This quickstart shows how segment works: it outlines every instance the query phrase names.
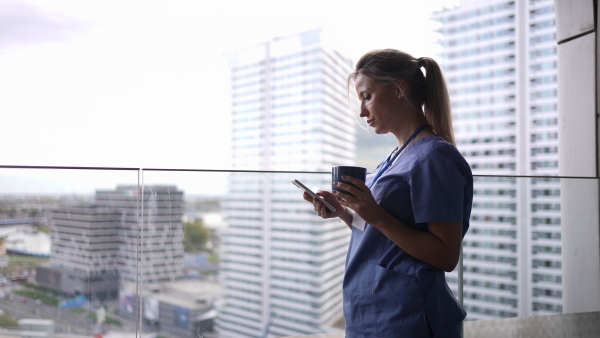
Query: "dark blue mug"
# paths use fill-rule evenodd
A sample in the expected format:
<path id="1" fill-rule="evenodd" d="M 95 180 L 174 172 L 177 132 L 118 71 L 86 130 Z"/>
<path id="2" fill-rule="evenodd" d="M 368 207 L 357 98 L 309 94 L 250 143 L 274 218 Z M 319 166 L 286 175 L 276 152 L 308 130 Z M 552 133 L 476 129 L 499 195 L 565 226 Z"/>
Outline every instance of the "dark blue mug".
<path id="1" fill-rule="evenodd" d="M 339 182 L 345 183 L 354 186 L 354 185 L 346 181 L 343 181 L 341 177 L 344 176 L 348 176 L 360 179 L 361 181 L 365 182 L 366 178 L 366 174 L 367 172 L 366 168 L 353 166 L 336 166 L 332 168 L 332 189 L 344 193 L 351 194 L 344 190 L 338 188 L 333 185 L 334 183 Z"/>

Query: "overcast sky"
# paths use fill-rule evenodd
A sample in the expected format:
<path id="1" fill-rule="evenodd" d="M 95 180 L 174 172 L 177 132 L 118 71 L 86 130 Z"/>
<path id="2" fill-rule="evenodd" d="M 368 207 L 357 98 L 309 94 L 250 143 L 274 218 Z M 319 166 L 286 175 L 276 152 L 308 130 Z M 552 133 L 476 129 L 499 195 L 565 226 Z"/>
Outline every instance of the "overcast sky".
<path id="1" fill-rule="evenodd" d="M 1 165 L 21 165 L 135 167 L 217 169 L 229 169 L 229 101 L 226 54 L 271 38 L 320 27 L 330 30 L 341 52 L 356 60 L 362 53 L 374 48 L 399 48 L 416 56 L 433 55 L 439 51 L 429 14 L 443 4 L 451 5 L 458 1 L 429 0 L 347 1 L 279 1 L 125 0 L 0 0 L 0 143 L 2 147 Z"/>

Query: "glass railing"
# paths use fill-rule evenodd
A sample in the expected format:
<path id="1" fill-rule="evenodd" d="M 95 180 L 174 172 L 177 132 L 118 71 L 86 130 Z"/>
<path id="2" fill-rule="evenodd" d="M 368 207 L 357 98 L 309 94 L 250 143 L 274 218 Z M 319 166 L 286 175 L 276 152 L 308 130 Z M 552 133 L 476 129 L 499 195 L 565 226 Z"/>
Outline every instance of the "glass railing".
<path id="1" fill-rule="evenodd" d="M 76 336 L 131 334 L 155 334 L 162 337 L 278 337 L 343 331 L 341 288 L 349 233 L 347 227 L 336 220 L 322 220 L 314 215 L 311 205 L 303 201 L 301 191 L 289 182 L 296 177 L 314 190 L 330 188 L 330 173 L 101 168 L 15 167 L 2 166 L 0 170 L 0 307 L 0 337 L 17 337 L 24 331 L 37 331 Z M 599 184 L 596 179 L 540 177 L 475 176 L 471 227 L 464 240 L 462 263 L 454 272 L 447 274 L 448 283 L 468 312 L 467 320 L 509 318 L 562 313 L 562 228 L 574 215 L 565 215 L 565 204 L 578 203 L 572 187 Z"/>

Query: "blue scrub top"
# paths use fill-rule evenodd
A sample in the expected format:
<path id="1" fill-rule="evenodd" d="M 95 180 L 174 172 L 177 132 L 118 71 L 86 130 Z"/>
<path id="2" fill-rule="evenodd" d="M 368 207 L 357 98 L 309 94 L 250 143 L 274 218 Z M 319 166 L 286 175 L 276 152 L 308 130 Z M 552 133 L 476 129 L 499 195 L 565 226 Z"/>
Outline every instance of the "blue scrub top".
<path id="1" fill-rule="evenodd" d="M 460 336 L 460 323 L 467 315 L 447 286 L 444 272 L 407 254 L 376 228 L 367 224 L 363 232 L 353 227 L 347 258 L 343 288 L 346 337 L 449 337 Z M 470 167 L 457 149 L 437 135 L 429 135 L 416 141 L 404 151 L 371 188 L 374 198 L 383 209 L 409 226 L 427 232 L 427 222 L 463 222 L 463 238 L 469 226 L 473 192 L 473 181 Z M 374 175 L 367 175 L 367 186 L 371 183 Z M 385 160 L 379 164 L 375 172 L 384 164 Z"/>

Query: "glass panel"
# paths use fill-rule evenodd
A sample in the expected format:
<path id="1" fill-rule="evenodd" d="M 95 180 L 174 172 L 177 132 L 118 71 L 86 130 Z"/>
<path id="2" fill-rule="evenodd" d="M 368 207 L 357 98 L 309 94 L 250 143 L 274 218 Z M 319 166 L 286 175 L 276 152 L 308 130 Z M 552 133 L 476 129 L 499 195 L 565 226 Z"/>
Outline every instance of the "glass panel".
<path id="1" fill-rule="evenodd" d="M 467 320 L 487 319 L 554 314 L 562 314 L 561 239 L 561 195 L 561 184 L 568 184 L 569 180 L 549 177 L 526 178 L 478 176 L 474 181 L 474 198 L 470 228 L 463 243 L 464 293 L 464 305 L 468 313 Z M 458 291 L 457 274 L 448 274 L 448 281 L 454 291 Z"/>
<path id="2" fill-rule="evenodd" d="M 171 171 L 167 172 L 144 170 L 144 191 L 167 192 L 156 205 L 167 204 L 175 212 L 180 195 L 183 199 L 183 247 L 174 242 L 164 250 L 173 255 L 183 255 L 183 264 L 177 267 L 168 283 L 163 283 L 159 289 L 149 284 L 143 288 L 144 303 L 153 304 L 161 312 L 153 317 L 162 335 L 186 336 L 193 329 L 201 335 L 217 334 L 221 337 L 240 336 L 269 336 L 274 337 L 316 333 L 330 331 L 336 322 L 340 326 L 341 312 L 341 289 L 345 258 L 350 233 L 345 225 L 335 220 L 322 220 L 314 215 L 313 206 L 302 199 L 302 191 L 291 183 L 291 179 L 298 179 L 314 190 L 331 188 L 331 177 L 330 173 L 278 173 L 234 172 L 225 176 L 218 172 Z M 172 221 L 168 236 L 180 230 L 182 225 Z M 155 225 L 145 223 L 144 234 L 151 234 Z M 145 210 L 144 215 L 149 219 L 153 213 Z M 150 239 L 144 236 L 143 245 Z M 144 310 L 145 321 L 149 317 Z"/>
<path id="3" fill-rule="evenodd" d="M 336 220 L 322 220 L 315 216 L 311 205 L 302 200 L 301 191 L 289 182 L 295 177 L 314 190 L 330 188 L 330 173 L 238 172 L 157 170 L 143 170 L 143 185 L 138 188 L 138 170 L 93 170 L 0 168 L 0 236 L 2 240 L 0 259 L 0 309 L 0 328 L 8 334 L 18 335 L 22 329 L 43 329 L 47 322 L 57 334 L 90 335 L 109 331 L 130 333 L 141 332 L 173 337 L 201 334 L 206 337 L 251 336 L 290 336 L 344 330 L 341 309 L 341 287 L 349 234 L 347 227 Z M 598 229 L 598 180 L 548 177 L 504 177 L 476 176 L 471 227 L 465 238 L 463 252 L 464 305 L 468 312 L 467 320 L 561 314 L 564 306 L 563 262 L 574 259 L 562 249 L 576 244 L 571 239 L 564 243 L 563 227 L 580 232 L 584 229 Z M 451 288 L 458 293 L 459 271 L 446 275 Z M 585 250 L 597 252 L 598 248 L 589 247 Z"/>
<path id="4" fill-rule="evenodd" d="M 19 331 L 39 331 L 88 337 L 98 333 L 112 330 L 135 333 L 136 317 L 124 287 L 124 277 L 132 273 L 131 283 L 137 284 L 136 270 L 137 256 L 128 254 L 137 252 L 137 239 L 139 231 L 137 198 L 138 184 L 138 170 L 90 170 L 56 169 L 0 168 L 0 236 L 2 240 L 0 247 L 0 308 L 4 311 L 0 316 L 0 328 L 8 335 L 18 335 Z"/>

